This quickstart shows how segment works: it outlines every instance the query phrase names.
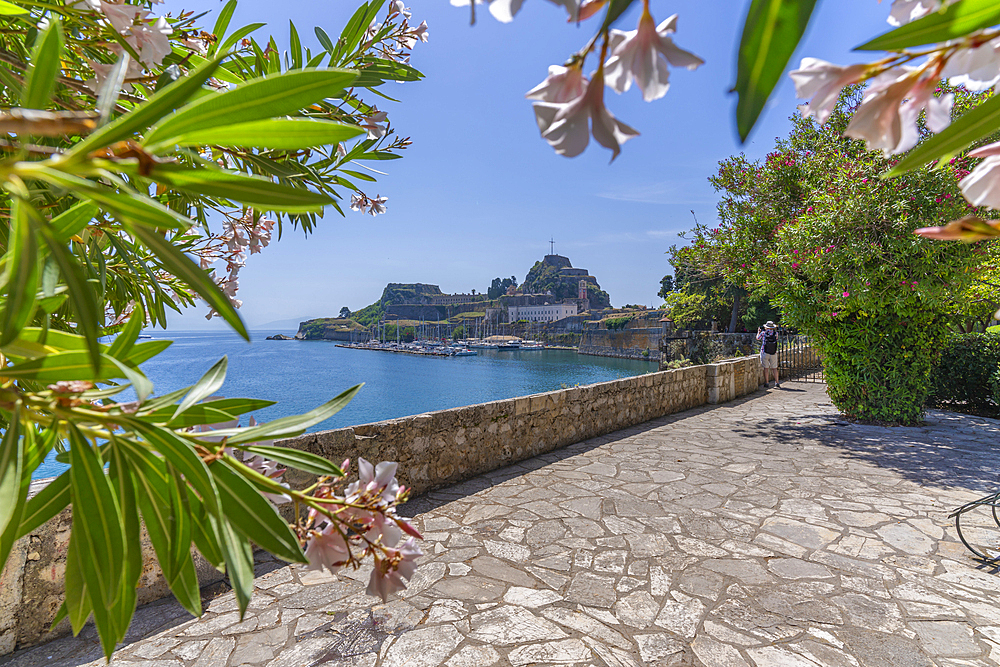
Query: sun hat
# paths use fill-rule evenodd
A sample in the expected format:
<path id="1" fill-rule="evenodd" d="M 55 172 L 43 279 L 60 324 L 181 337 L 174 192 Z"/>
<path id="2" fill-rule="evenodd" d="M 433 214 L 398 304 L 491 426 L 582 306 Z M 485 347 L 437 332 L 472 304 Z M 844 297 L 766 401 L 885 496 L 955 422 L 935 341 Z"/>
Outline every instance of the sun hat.
<path id="1" fill-rule="evenodd" d="M 763 326 L 767 329 L 772 329 L 776 328 L 776 326 L 773 321 L 769 321 Z"/>

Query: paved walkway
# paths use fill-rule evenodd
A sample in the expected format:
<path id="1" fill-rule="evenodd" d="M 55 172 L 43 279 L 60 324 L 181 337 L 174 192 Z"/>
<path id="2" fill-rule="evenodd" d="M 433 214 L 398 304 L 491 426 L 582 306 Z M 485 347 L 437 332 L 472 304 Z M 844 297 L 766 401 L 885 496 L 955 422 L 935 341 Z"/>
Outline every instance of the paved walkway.
<path id="1" fill-rule="evenodd" d="M 420 498 L 411 503 L 428 555 L 406 594 L 381 606 L 363 594 L 366 572 L 336 578 L 270 562 L 261 563 L 251 610 L 240 623 L 231 592 L 213 598 L 203 619 L 193 620 L 171 600 L 141 608 L 129 639 L 110 664 L 161 667 L 244 665 L 366 667 L 475 667 L 540 665 L 762 667 L 972 666 L 1000 664 L 1000 575 L 975 566 L 945 517 L 952 508 L 999 487 L 994 446 L 1000 422 L 935 411 L 924 428 L 859 427 L 839 420 L 821 386 L 789 383 L 784 389 L 721 406 L 693 410 L 585 442 Z M 102 665 L 91 630 L 77 639 L 64 639 L 18 653 L 0 665 Z"/>

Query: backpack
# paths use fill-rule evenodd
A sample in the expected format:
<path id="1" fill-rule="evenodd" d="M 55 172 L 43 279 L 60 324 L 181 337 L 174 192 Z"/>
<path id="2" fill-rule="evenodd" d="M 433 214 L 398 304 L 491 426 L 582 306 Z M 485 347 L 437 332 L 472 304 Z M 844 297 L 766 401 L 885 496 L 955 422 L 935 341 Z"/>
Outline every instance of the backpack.
<path id="1" fill-rule="evenodd" d="M 778 344 L 777 333 L 773 330 L 766 330 L 764 334 L 763 347 L 764 353 L 770 355 L 777 353 Z"/>

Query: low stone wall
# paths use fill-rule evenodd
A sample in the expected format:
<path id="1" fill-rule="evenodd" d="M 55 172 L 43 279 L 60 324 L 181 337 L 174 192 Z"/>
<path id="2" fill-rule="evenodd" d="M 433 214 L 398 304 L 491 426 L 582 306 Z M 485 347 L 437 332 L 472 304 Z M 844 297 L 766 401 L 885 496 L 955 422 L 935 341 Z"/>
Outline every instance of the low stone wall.
<path id="1" fill-rule="evenodd" d="M 393 460 L 399 462 L 399 481 L 420 494 L 580 441 L 708 403 L 721 403 L 755 391 L 762 380 L 758 358 L 751 357 L 654 373 L 641 376 L 316 433 L 281 441 L 277 444 L 321 454 L 335 461 L 362 456 L 372 461 Z M 70 632 L 66 619 L 51 632 L 47 630 L 62 601 L 62 586 L 72 510 L 66 510 L 31 534 L 18 541 L 0 579 L 0 656 L 19 646 L 31 645 Z M 140 604 L 170 595 L 148 541 L 144 539 L 144 568 L 139 591 Z M 206 585 L 224 578 L 198 555 L 196 562 L 201 583 Z M 288 472 L 285 477 L 294 485 L 309 483 L 309 477 Z M 34 492 L 44 487 L 44 480 L 33 484 Z"/>

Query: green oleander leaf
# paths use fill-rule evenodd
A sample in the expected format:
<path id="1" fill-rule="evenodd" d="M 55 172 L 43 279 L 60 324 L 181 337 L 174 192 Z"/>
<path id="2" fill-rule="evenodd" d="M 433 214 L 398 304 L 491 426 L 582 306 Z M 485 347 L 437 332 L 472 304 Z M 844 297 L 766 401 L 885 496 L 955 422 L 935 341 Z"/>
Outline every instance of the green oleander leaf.
<path id="1" fill-rule="evenodd" d="M 738 55 L 737 80 L 733 90 L 738 94 L 737 115 L 737 127 L 741 141 L 745 141 L 756 122 L 802 36 L 807 26 L 815 6 L 816 0 L 752 0 L 743 29 Z"/>
<path id="2" fill-rule="evenodd" d="M 173 415 L 175 419 L 188 409 L 219 390 L 222 386 L 225 380 L 228 362 L 228 356 L 224 356 L 208 370 L 191 389 L 176 409 Z"/>
<path id="3" fill-rule="evenodd" d="M 21 106 L 30 109 L 44 109 L 49 106 L 61 69 L 61 60 L 63 48 L 63 32 L 61 23 L 57 17 L 50 16 L 48 25 L 36 41 L 32 51 L 32 62 L 27 74 L 23 93 L 21 99 Z"/>
<path id="4" fill-rule="evenodd" d="M 191 131 L 288 115 L 297 114 L 299 110 L 325 98 L 335 96 L 355 79 L 357 72 L 335 69 L 299 70 L 252 80 L 220 94 L 203 97 L 185 106 L 153 128 L 146 136 L 143 144 L 151 150 L 171 145 L 175 138 Z"/>
<path id="5" fill-rule="evenodd" d="M 284 465 L 315 474 L 343 477 L 344 473 L 342 469 L 327 459 L 316 454 L 287 447 L 283 447 L 259 445 L 237 446 L 241 451 L 256 454 Z"/>
<path id="6" fill-rule="evenodd" d="M 301 434 L 309 427 L 323 421 L 338 412 L 345 407 L 361 388 L 363 383 L 350 388 L 324 404 L 304 414 L 280 418 L 254 427 L 231 429 L 221 429 L 212 432 L 212 436 L 225 436 L 229 444 L 240 444 L 266 440 L 291 437 Z"/>
<path id="7" fill-rule="evenodd" d="M 288 150 L 294 150 L 339 143 L 362 134 L 364 130 L 356 126 L 326 120 L 301 118 L 284 118 L 280 119 L 268 119 L 215 127 L 187 132 L 173 139 L 177 145 L 201 146 L 210 144 L 226 146 L 233 146 Z"/>
<path id="8" fill-rule="evenodd" d="M 234 529 L 245 537 L 274 555 L 289 562 L 303 563 L 308 562 L 299 546 L 298 539 L 288 524 L 277 512 L 274 506 L 266 500 L 256 488 L 222 461 L 215 461 L 208 467 L 215 478 L 225 516 L 241 518 L 232 523 Z"/>
<path id="9" fill-rule="evenodd" d="M 885 174 L 885 178 L 891 178 L 915 169 L 935 160 L 944 160 L 959 153 L 976 141 L 997 131 L 1000 127 L 1000 96 L 995 95 L 957 118 L 944 130 L 927 138 L 906 154 L 904 158 Z"/>
<path id="10" fill-rule="evenodd" d="M 855 50 L 881 50 L 892 51 L 958 39 L 975 31 L 994 26 L 1000 22 L 1000 5 L 994 0 L 962 0 L 948 5 L 921 18 L 894 29 L 855 48 Z"/>

